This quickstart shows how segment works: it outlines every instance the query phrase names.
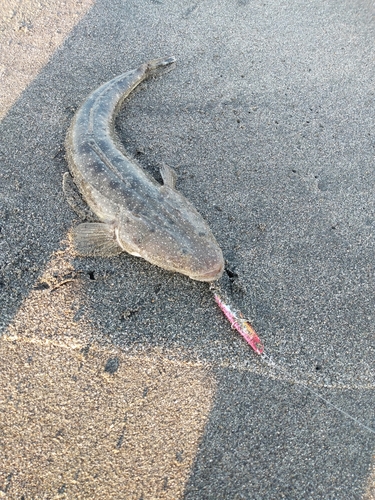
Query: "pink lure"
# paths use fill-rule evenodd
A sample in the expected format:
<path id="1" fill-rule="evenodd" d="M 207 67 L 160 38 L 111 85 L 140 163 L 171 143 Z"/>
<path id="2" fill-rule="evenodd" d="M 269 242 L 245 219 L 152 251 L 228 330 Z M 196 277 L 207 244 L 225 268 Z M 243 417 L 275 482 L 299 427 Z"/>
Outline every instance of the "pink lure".
<path id="1" fill-rule="evenodd" d="M 257 354 L 262 354 L 264 350 L 264 346 L 253 328 L 249 322 L 244 318 L 241 312 L 237 311 L 233 311 L 229 305 L 223 302 L 222 298 L 218 294 L 214 293 L 214 297 L 216 302 L 224 314 L 231 324 L 232 328 L 234 328 L 238 331 Z"/>

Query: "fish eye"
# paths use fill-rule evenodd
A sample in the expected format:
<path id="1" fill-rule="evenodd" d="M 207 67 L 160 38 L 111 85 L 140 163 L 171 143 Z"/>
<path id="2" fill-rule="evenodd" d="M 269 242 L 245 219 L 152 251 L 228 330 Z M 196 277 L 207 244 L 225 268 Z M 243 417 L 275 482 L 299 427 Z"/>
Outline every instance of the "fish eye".
<path id="1" fill-rule="evenodd" d="M 206 236 L 206 233 L 202 231 L 197 234 L 201 237 Z"/>
<path id="2" fill-rule="evenodd" d="M 183 252 L 181 253 L 185 255 L 188 254 L 188 250 L 186 248 L 182 248 L 181 252 Z"/>

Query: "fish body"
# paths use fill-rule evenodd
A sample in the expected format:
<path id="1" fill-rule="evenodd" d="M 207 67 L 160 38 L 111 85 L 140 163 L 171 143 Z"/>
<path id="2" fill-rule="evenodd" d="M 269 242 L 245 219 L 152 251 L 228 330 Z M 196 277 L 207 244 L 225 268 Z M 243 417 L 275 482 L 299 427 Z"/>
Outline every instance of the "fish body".
<path id="1" fill-rule="evenodd" d="M 84 200 L 100 222 L 84 223 L 76 227 L 73 233 L 74 242 L 77 250 L 81 255 L 94 255 L 107 256 L 119 254 L 123 251 L 138 256 L 164 269 L 181 273 L 200 281 L 213 281 L 220 278 L 225 267 L 222 252 L 207 224 L 189 201 L 175 189 L 175 172 L 165 165 L 161 169 L 164 185 L 159 184 L 128 156 L 117 139 L 114 130 L 114 119 L 123 101 L 135 87 L 153 73 L 172 64 L 176 60 L 171 57 L 148 62 L 107 82 L 91 93 L 75 114 L 66 138 L 66 150 L 70 173 Z"/>

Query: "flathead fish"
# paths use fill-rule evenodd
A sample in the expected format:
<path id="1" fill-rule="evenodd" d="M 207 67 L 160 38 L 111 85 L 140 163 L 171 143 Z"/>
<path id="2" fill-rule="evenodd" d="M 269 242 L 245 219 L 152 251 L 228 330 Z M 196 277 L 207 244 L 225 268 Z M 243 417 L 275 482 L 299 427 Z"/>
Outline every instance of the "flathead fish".
<path id="1" fill-rule="evenodd" d="M 75 114 L 66 138 L 66 150 L 70 173 L 81 195 L 99 222 L 88 222 L 78 225 L 73 232 L 74 244 L 78 254 L 86 256 L 114 256 L 124 251 L 143 258 L 151 263 L 167 270 L 178 272 L 200 281 L 213 281 L 219 279 L 224 269 L 224 262 L 222 252 L 209 227 L 191 203 L 175 188 L 176 174 L 171 168 L 164 165 L 161 169 L 163 186 L 145 172 L 126 152 L 120 144 L 115 134 L 114 119 L 123 101 L 137 85 L 154 73 L 173 64 L 176 59 L 169 57 L 150 61 L 105 83 L 89 95 Z"/>

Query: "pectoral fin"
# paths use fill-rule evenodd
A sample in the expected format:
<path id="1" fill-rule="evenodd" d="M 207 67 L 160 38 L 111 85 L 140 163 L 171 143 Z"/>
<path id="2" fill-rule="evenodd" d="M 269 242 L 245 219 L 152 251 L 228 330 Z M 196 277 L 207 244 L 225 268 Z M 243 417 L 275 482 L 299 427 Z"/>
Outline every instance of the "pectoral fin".
<path id="1" fill-rule="evenodd" d="M 103 223 L 82 223 L 73 229 L 72 233 L 74 246 L 78 254 L 82 256 L 97 256 L 106 257 L 115 256 L 123 252 L 117 241 L 114 227 L 112 225 Z"/>
<path id="2" fill-rule="evenodd" d="M 173 189 L 175 189 L 176 182 L 177 180 L 177 175 L 175 171 L 170 167 L 165 164 L 162 164 L 160 168 L 160 173 L 162 177 L 164 185 L 165 185 Z"/>

